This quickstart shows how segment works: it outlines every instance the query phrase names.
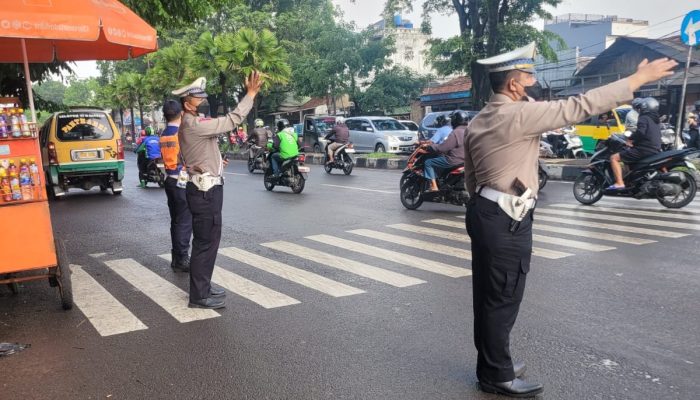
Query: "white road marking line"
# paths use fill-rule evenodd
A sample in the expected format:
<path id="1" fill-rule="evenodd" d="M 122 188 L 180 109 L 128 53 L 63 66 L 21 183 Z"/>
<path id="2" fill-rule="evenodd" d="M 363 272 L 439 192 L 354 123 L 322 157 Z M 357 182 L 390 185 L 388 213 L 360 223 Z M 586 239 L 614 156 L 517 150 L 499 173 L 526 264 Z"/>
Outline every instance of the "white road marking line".
<path id="1" fill-rule="evenodd" d="M 181 323 L 218 317 L 221 315 L 210 309 L 188 308 L 188 294 L 152 271 L 132 259 L 121 259 L 105 261 L 106 265 L 132 285 L 142 292 Z"/>
<path id="2" fill-rule="evenodd" d="M 700 201 L 694 201 L 680 209 L 670 209 L 663 206 L 656 200 L 646 199 L 629 201 L 629 199 L 619 198 L 619 201 L 614 201 L 615 197 L 606 197 L 607 200 L 602 200 L 594 204 L 597 205 L 606 205 L 627 207 L 632 208 L 640 206 L 654 206 L 661 210 L 664 210 L 670 212 L 694 211 L 696 212 L 700 211 Z"/>
<path id="3" fill-rule="evenodd" d="M 372 266 L 350 259 L 340 257 L 292 243 L 281 241 L 265 243 L 261 245 L 266 247 L 312 261 L 325 266 L 345 271 L 360 276 L 397 287 L 406 287 L 424 283 L 426 281 L 388 270 Z"/>
<path id="4" fill-rule="evenodd" d="M 671 213 L 664 211 L 651 210 L 647 209 L 629 208 L 617 208 L 603 207 L 595 205 L 591 206 L 582 206 L 567 204 L 555 204 L 550 206 L 552 207 L 585 211 L 604 213 L 613 213 L 630 215 L 658 217 L 672 219 L 679 219 L 689 221 L 700 221 L 700 216 L 696 214 L 687 211 L 683 214 L 675 213 Z"/>
<path id="5" fill-rule="evenodd" d="M 532 247 L 532 253 L 533 255 L 545 258 L 552 259 L 558 259 L 573 256 L 573 254 L 565 252 L 558 251 L 540 248 L 538 247 Z M 460 222 L 442 219 L 423 220 L 422 222 L 431 224 L 453 228 L 456 228 L 465 230 L 464 222 Z"/>
<path id="6" fill-rule="evenodd" d="M 594 207 L 601 206 L 607 206 L 617 208 L 623 208 L 629 210 L 636 210 L 656 212 L 660 212 L 665 214 L 682 215 L 687 215 L 696 216 L 700 214 L 700 210 L 689 206 L 679 209 L 671 209 L 664 207 L 657 203 L 658 208 L 652 208 L 652 203 L 638 203 L 634 204 L 624 203 L 618 203 L 610 201 L 599 201 L 593 205 Z"/>
<path id="7" fill-rule="evenodd" d="M 538 230 L 584 237 L 594 239 L 616 242 L 629 244 L 640 245 L 653 243 L 657 242 L 654 240 L 644 239 L 614 234 L 568 228 L 543 224 L 536 221 L 541 218 L 537 215 L 535 224 L 533 225 L 533 229 Z"/>
<path id="8" fill-rule="evenodd" d="M 219 249 L 220 254 L 296 283 L 329 295 L 335 297 L 341 297 L 364 293 L 364 291 L 342 283 L 334 281 L 314 273 L 254 254 L 244 250 L 232 247 Z"/>
<path id="9" fill-rule="evenodd" d="M 653 229 L 641 228 L 617 224 L 608 224 L 591 221 L 586 221 L 574 219 L 553 217 L 545 215 L 538 212 L 535 217 L 535 220 L 566 224 L 571 225 L 582 226 L 588 228 L 595 228 L 609 230 L 632 233 L 671 238 L 678 238 L 688 236 L 689 234 L 680 233 Z"/>
<path id="10" fill-rule="evenodd" d="M 380 240 L 426 251 L 447 255 L 464 259 L 471 260 L 471 251 L 454 247 L 426 241 L 414 239 L 382 232 L 365 229 L 356 229 L 358 230 L 347 231 L 350 233 L 374 239 Z"/>
<path id="11" fill-rule="evenodd" d="M 242 176 L 251 176 L 251 174 L 236 173 L 230 172 L 224 172 L 225 175 L 229 175 Z"/>
<path id="12" fill-rule="evenodd" d="M 668 228 L 675 228 L 693 230 L 700 230 L 700 224 L 694 224 L 674 222 L 656 220 L 645 218 L 639 218 L 625 217 L 610 215 L 599 215 L 589 211 L 570 211 L 545 208 L 541 208 L 536 211 L 540 214 L 546 214 L 562 216 L 567 216 L 592 219 L 597 220 L 621 222 L 626 223 L 630 223 Z"/>
<path id="13" fill-rule="evenodd" d="M 336 187 L 339 188 L 355 190 L 373 192 L 388 194 L 397 194 L 400 192 L 396 191 L 390 191 L 384 190 L 370 189 L 357 187 L 345 186 L 329 184 L 322 184 L 322 186 Z"/>
<path id="14" fill-rule="evenodd" d="M 93 253 L 88 255 L 94 258 L 101 258 L 107 255 L 107 253 Z"/>
<path id="15" fill-rule="evenodd" d="M 423 227 L 418 225 L 404 224 L 391 224 L 393 225 L 388 225 L 388 227 L 399 230 L 421 234 L 445 239 L 462 242 L 463 243 L 470 243 L 470 240 L 466 232 L 462 233 L 458 233 L 450 231 L 441 230 L 430 228 Z"/>
<path id="16" fill-rule="evenodd" d="M 471 275 L 471 270 L 465 268 L 457 267 L 443 263 L 401 253 L 388 250 L 378 247 L 364 244 L 327 235 L 313 235 L 306 238 L 312 240 L 333 246 L 367 255 L 430 272 L 452 277 L 462 277 Z"/>
<path id="17" fill-rule="evenodd" d="M 229 291 L 249 300 L 267 309 L 280 307 L 297 304 L 301 304 L 298 300 L 252 281 L 215 265 L 212 278 L 212 281 L 221 286 Z M 165 254 L 158 256 L 168 261 L 172 260 L 170 254 Z"/>
<path id="18" fill-rule="evenodd" d="M 73 295 L 73 301 L 101 336 L 108 336 L 140 330 L 149 328 L 143 323 L 101 285 L 78 265 L 70 265 Z"/>
<path id="19" fill-rule="evenodd" d="M 568 247 L 596 252 L 607 251 L 616 249 L 616 247 L 585 242 L 575 240 L 571 240 L 557 237 L 547 236 L 536 234 L 533 233 L 533 241 L 535 241 Z M 537 229 L 537 224 L 532 227 Z"/>

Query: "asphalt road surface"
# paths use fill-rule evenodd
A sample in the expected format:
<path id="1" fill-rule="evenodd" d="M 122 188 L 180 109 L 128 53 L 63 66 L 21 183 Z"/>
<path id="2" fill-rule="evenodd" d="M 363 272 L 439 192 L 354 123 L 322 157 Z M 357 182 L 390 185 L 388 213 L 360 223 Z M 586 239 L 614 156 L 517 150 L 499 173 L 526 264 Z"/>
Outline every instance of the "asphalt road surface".
<path id="1" fill-rule="evenodd" d="M 305 191 L 296 196 L 287 188 L 265 191 L 261 173 L 248 174 L 243 163 L 235 161 L 227 168 L 222 241 L 214 281 L 228 290 L 227 308 L 216 311 L 186 309 L 187 274 L 173 273 L 163 255 L 170 254 L 169 220 L 164 191 L 152 184 L 146 189 L 137 188 L 135 161 L 129 156 L 123 196 L 77 190 L 51 205 L 54 228 L 65 241 L 72 266 L 76 308 L 63 312 L 56 291 L 45 282 L 25 283 L 17 296 L 0 287 L 0 342 L 31 344 L 29 349 L 0 359 L 0 399 L 497 399 L 478 390 L 475 375 L 469 246 L 461 207 L 427 203 L 415 212 L 403 209 L 397 196 L 400 172 L 357 169 L 350 176 L 325 174 L 320 166 L 313 166 Z M 526 378 L 545 384 L 544 399 L 697 399 L 700 389 L 699 244 L 700 200 L 681 211 L 667 211 L 655 201 L 605 199 L 593 207 L 580 207 L 573 198 L 570 183 L 550 182 L 543 191 L 535 219 L 535 248 L 525 296 L 511 339 L 513 357 L 527 362 Z"/>

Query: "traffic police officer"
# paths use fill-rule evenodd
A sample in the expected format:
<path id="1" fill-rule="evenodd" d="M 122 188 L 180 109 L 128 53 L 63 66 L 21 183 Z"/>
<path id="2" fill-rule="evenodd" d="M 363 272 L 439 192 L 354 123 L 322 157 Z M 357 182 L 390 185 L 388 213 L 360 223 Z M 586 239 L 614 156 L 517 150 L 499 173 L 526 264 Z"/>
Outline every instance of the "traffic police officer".
<path id="1" fill-rule="evenodd" d="M 222 117 L 212 119 L 204 117 L 208 111 L 207 95 L 205 91 L 206 78 L 199 78 L 189 85 L 171 92 L 180 98 L 183 109 L 183 115 L 179 133 L 181 151 L 189 176 L 189 181 L 186 186 L 186 197 L 193 220 L 193 231 L 192 252 L 190 262 L 190 276 L 189 307 L 217 309 L 225 307 L 224 299 L 225 290 L 211 287 L 211 278 L 221 236 L 223 193 L 223 174 L 224 162 L 218 146 L 218 136 L 233 130 L 244 120 L 251 109 L 255 98 L 262 84 L 259 72 L 253 72 L 246 80 L 247 93 L 234 111 Z"/>
<path id="2" fill-rule="evenodd" d="M 540 87 L 536 80 L 534 66 L 535 42 L 510 52 L 478 61 L 489 69 L 489 79 L 494 93 L 488 103 L 472 121 L 465 134 L 465 184 L 471 198 L 467 208 L 466 224 L 472 248 L 474 330 L 474 340 L 477 351 L 477 376 L 482 390 L 514 397 L 533 396 L 543 391 L 542 385 L 519 379 L 525 369 L 524 364 L 512 362 L 509 346 L 509 336 L 516 319 L 525 288 L 525 279 L 530 268 L 533 210 L 538 188 L 538 147 L 541 133 L 579 122 L 591 116 L 608 111 L 632 99 L 633 92 L 645 84 L 670 75 L 677 64 L 667 59 L 659 59 L 652 62 L 643 61 L 631 76 L 588 92 L 583 95 L 558 101 L 535 102 Z"/>

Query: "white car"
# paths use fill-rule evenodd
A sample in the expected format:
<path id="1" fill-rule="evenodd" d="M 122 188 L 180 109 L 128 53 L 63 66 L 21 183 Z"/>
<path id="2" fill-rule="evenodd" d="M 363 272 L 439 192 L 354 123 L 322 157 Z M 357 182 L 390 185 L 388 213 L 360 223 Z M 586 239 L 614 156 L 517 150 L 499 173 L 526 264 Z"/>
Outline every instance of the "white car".
<path id="1" fill-rule="evenodd" d="M 345 122 L 350 132 L 350 140 L 353 144 L 356 151 L 361 152 L 370 152 L 409 153 L 413 151 L 418 140 L 418 135 L 417 131 L 412 131 L 408 129 L 397 120 L 390 117 L 354 117 L 347 118 Z"/>

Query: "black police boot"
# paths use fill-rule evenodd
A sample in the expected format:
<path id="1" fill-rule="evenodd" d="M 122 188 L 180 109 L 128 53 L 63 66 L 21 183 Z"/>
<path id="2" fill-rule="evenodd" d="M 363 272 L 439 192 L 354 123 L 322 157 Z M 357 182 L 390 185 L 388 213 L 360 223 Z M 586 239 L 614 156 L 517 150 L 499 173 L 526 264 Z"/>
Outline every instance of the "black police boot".
<path id="1" fill-rule="evenodd" d="M 174 253 L 171 253 L 172 256 L 171 267 L 175 272 L 190 272 L 190 259 L 188 255 L 182 256 L 178 255 Z"/>

